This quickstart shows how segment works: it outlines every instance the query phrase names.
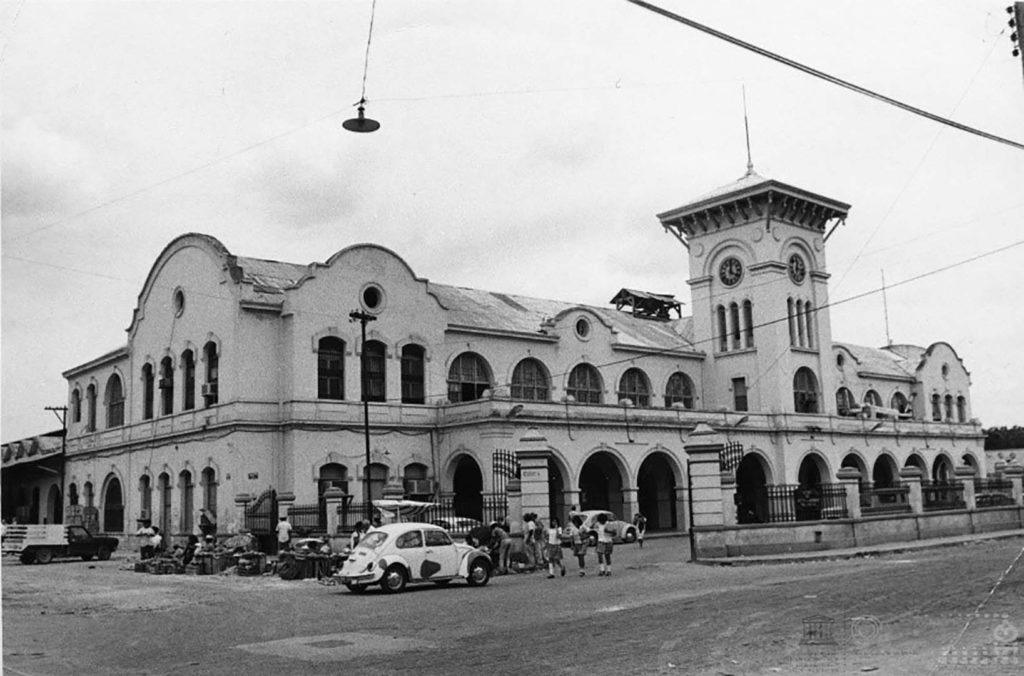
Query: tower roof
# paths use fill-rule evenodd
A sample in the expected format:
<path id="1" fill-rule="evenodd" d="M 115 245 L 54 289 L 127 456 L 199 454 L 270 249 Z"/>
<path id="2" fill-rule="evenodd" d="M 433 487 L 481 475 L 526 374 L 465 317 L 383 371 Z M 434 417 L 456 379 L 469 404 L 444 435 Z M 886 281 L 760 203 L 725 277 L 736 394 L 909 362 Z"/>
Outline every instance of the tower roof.
<path id="1" fill-rule="evenodd" d="M 709 192 L 682 206 L 656 215 L 664 228 L 674 234 L 685 244 L 691 238 L 710 232 L 763 219 L 772 222 L 782 222 L 812 230 L 823 232 L 831 220 L 844 221 L 851 205 L 760 175 L 751 170 L 738 180 Z"/>

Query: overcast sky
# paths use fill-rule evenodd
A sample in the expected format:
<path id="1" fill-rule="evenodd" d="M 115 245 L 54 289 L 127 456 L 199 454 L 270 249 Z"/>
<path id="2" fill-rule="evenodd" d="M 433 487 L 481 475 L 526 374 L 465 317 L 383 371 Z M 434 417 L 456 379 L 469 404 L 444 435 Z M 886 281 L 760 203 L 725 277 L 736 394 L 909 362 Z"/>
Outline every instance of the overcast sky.
<path id="1" fill-rule="evenodd" d="M 807 76 L 620 0 L 536 1 L 378 0 L 367 82 L 368 114 L 383 124 L 377 134 L 353 135 L 340 127 L 359 98 L 371 2 L 27 2 L 2 2 L 2 438 L 8 441 L 60 427 L 44 406 L 66 403 L 62 371 L 123 345 L 136 298 L 155 258 L 172 239 L 190 230 L 216 236 L 234 254 L 304 263 L 323 260 L 354 242 L 375 242 L 394 249 L 420 275 L 438 282 L 603 306 L 623 286 L 676 295 L 688 304 L 686 252 L 654 216 L 741 176 L 746 169 L 741 88 L 746 87 L 754 163 L 759 173 L 853 205 L 848 220 L 827 242 L 831 297 L 840 300 L 881 286 L 881 270 L 891 284 L 1021 240 L 1024 222 L 1024 151 L 954 130 Z M 875 3 L 659 0 L 666 8 L 842 78 L 1000 136 L 1024 142 L 1024 86 L 1020 61 L 1011 57 L 1004 1 L 936 0 Z M 894 343 L 951 342 L 972 374 L 973 413 L 987 426 L 1024 423 L 1024 296 L 1018 287 L 1024 246 L 893 289 L 888 294 L 890 329 Z M 876 294 L 832 309 L 833 339 L 872 347 L 886 344 L 882 297 Z"/>

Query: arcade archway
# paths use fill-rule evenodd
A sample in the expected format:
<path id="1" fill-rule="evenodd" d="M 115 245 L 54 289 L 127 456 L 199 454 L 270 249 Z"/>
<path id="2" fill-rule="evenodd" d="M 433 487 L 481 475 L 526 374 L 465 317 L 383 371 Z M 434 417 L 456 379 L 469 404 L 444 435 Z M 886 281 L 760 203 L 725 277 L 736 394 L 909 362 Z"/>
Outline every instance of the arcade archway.
<path id="1" fill-rule="evenodd" d="M 744 456 L 737 469 L 736 474 L 737 523 L 741 524 L 758 523 L 766 523 L 768 519 L 768 497 L 767 486 L 769 478 L 769 470 L 764 460 L 758 455 L 754 453 L 750 453 Z"/>
<path id="2" fill-rule="evenodd" d="M 671 459 L 666 453 L 656 452 L 646 458 L 639 468 L 637 481 L 638 491 L 638 508 L 647 520 L 647 529 L 652 530 L 673 530 L 677 528 L 676 481 Z"/>
<path id="3" fill-rule="evenodd" d="M 610 510 L 622 519 L 624 515 L 623 506 L 623 498 L 624 476 L 614 456 L 605 451 L 598 451 L 589 457 L 582 467 L 580 475 L 580 504 L 581 510 Z"/>
<path id="4" fill-rule="evenodd" d="M 887 488 L 895 486 L 897 482 L 898 471 L 894 460 L 889 455 L 883 454 L 878 457 L 875 462 L 872 471 L 872 480 L 875 488 Z"/>
<path id="5" fill-rule="evenodd" d="M 476 461 L 468 455 L 464 455 L 459 458 L 453 476 L 454 508 L 456 516 L 483 520 L 483 480 L 481 471 Z"/>

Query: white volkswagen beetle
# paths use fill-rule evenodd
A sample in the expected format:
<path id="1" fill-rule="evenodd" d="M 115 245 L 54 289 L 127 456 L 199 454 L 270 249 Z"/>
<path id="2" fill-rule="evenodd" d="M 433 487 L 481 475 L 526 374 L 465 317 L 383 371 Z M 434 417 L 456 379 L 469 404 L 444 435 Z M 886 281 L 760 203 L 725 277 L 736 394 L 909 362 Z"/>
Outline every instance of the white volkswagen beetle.
<path id="1" fill-rule="evenodd" d="M 351 592 L 360 592 L 370 585 L 379 583 L 384 591 L 394 593 L 403 591 L 408 583 L 433 582 L 442 587 L 457 578 L 463 578 L 472 586 L 486 586 L 491 574 L 491 562 L 487 552 L 459 543 L 455 543 L 444 529 L 433 524 L 412 522 L 391 524 L 372 529 L 361 539 L 337 575 Z"/>

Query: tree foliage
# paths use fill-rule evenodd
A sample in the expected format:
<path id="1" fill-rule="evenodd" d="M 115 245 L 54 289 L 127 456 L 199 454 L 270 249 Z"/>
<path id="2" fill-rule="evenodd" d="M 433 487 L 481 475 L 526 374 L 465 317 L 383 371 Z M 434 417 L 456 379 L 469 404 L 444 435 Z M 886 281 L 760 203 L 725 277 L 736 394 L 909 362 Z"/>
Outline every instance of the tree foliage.
<path id="1" fill-rule="evenodd" d="M 1012 427 L 994 427 L 983 430 L 985 434 L 985 450 L 1024 449 L 1024 427 L 1016 425 Z"/>

